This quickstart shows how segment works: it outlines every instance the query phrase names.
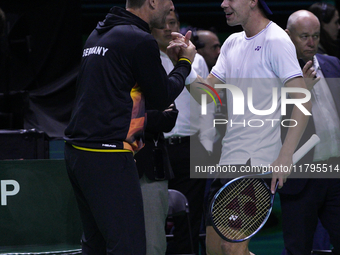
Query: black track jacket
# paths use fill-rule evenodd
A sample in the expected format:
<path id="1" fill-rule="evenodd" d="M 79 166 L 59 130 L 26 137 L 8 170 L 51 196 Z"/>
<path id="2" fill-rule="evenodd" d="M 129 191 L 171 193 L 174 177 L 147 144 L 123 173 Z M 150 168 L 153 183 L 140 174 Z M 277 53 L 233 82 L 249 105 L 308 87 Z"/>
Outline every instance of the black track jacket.
<path id="1" fill-rule="evenodd" d="M 133 151 L 139 150 L 143 145 L 143 132 L 145 124 L 145 99 L 149 106 L 156 110 L 163 110 L 171 104 L 184 88 L 185 80 L 191 69 L 190 63 L 180 60 L 168 77 L 161 63 L 159 47 L 156 41 L 151 34 L 147 23 L 133 14 L 119 7 L 113 7 L 107 15 L 104 21 L 98 23 L 96 28 L 89 37 L 84 46 L 82 61 L 77 83 L 77 94 L 71 120 L 65 131 L 65 141 L 76 146 L 98 150 L 127 149 Z"/>

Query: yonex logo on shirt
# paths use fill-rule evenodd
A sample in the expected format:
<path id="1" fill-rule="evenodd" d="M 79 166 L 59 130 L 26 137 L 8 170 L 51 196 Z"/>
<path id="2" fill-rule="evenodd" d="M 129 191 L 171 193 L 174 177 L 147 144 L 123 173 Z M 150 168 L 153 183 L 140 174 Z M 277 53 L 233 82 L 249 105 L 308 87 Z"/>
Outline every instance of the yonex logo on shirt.
<path id="1" fill-rule="evenodd" d="M 255 49 L 255 51 L 259 51 L 261 48 L 261 46 L 257 46 Z"/>

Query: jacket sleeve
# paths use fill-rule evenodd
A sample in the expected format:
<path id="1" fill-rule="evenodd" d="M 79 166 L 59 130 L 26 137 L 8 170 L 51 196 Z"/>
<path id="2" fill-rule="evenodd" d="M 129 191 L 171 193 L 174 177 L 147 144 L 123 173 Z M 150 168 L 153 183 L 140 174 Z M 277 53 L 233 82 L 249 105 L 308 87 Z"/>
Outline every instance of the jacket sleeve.
<path id="1" fill-rule="evenodd" d="M 172 110 L 167 111 L 149 110 L 147 110 L 147 119 L 146 132 L 170 132 L 173 128 L 175 125 L 177 119 L 178 113 L 178 111 L 174 104 L 173 108 L 167 108 Z"/>
<path id="2" fill-rule="evenodd" d="M 137 45 L 133 53 L 133 61 L 132 66 L 136 81 L 140 87 L 150 108 L 163 111 L 165 109 L 171 104 L 184 88 L 185 80 L 191 70 L 191 65 L 186 61 L 179 61 L 172 72 L 168 76 L 162 65 L 158 46 L 155 39 L 147 39 Z"/>

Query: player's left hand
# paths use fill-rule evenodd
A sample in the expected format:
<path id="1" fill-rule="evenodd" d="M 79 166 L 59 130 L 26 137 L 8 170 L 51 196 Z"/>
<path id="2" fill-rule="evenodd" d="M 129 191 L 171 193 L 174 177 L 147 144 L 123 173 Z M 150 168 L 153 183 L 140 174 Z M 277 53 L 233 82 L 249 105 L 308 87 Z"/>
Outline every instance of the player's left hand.
<path id="1" fill-rule="evenodd" d="M 279 155 L 279 157 L 271 164 L 272 170 L 271 192 L 274 194 L 277 181 L 278 181 L 278 188 L 282 188 L 287 179 L 291 172 L 291 169 L 293 165 L 292 156 L 285 156 Z"/>

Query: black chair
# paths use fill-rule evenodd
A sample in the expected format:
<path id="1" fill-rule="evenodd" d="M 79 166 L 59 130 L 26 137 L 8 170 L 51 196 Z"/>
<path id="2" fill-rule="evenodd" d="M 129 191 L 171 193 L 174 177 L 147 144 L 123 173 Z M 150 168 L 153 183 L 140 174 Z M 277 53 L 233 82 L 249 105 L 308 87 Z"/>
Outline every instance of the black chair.
<path id="1" fill-rule="evenodd" d="M 176 190 L 170 189 L 168 191 L 169 205 L 167 222 L 171 222 L 171 218 L 175 216 L 184 215 L 186 215 L 187 219 L 190 237 L 191 253 L 189 254 L 184 254 L 187 255 L 195 255 L 193 247 L 192 235 L 191 230 L 189 214 L 189 206 L 188 201 L 184 194 Z M 173 234 L 171 232 L 166 234 L 167 241 L 168 241 L 174 238 Z M 178 255 L 185 255 L 183 254 L 175 254 Z"/>

